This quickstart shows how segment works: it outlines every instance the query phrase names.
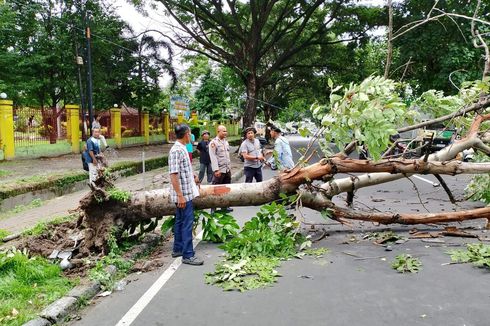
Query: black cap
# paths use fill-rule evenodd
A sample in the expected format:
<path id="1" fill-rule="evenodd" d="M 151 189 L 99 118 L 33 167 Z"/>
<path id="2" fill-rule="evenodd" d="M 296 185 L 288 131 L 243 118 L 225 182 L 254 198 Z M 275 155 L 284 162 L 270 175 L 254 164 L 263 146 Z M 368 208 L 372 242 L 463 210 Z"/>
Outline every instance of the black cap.
<path id="1" fill-rule="evenodd" d="M 255 135 L 257 132 L 257 130 L 253 127 L 247 127 L 244 131 L 245 136 L 249 131 L 253 131 Z"/>
<path id="2" fill-rule="evenodd" d="M 276 132 L 281 133 L 281 129 L 275 126 L 271 126 L 270 128 L 271 130 Z"/>

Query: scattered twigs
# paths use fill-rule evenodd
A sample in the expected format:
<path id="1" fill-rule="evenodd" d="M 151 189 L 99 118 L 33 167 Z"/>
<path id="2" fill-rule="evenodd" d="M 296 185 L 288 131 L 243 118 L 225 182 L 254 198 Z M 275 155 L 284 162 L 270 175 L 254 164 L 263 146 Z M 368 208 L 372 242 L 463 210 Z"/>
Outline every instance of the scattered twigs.
<path id="1" fill-rule="evenodd" d="M 456 201 L 452 193 L 447 184 L 442 177 L 438 174 L 434 174 L 434 175 L 441 185 L 447 194 L 449 199 L 452 204 L 456 204 Z"/>
<path id="2" fill-rule="evenodd" d="M 411 177 L 407 177 L 407 178 L 412 184 L 413 188 L 415 191 L 419 200 L 419 202 L 424 209 L 429 213 L 431 212 L 427 209 L 427 208 L 423 202 L 418 189 L 415 183 L 409 178 Z"/>
<path id="3" fill-rule="evenodd" d="M 362 257 L 356 254 L 344 251 L 342 251 L 343 254 L 354 257 L 359 258 L 360 258 Z"/>
<path id="4" fill-rule="evenodd" d="M 314 242 L 318 242 L 325 238 L 326 237 L 328 233 L 324 230 L 322 230 L 322 234 L 317 238 L 310 241 Z"/>
<path id="5" fill-rule="evenodd" d="M 373 256 L 371 257 L 362 257 L 354 258 L 354 260 L 360 260 L 358 261 L 362 260 L 377 259 L 381 259 L 387 257 L 385 256 Z"/>

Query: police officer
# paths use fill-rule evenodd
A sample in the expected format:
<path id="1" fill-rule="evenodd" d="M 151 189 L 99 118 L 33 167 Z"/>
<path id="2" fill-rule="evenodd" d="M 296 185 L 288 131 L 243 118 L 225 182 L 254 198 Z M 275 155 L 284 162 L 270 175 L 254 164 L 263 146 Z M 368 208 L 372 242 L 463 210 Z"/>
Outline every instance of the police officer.
<path id="1" fill-rule="evenodd" d="M 231 174 L 230 147 L 228 141 L 226 140 L 227 134 L 227 130 L 225 126 L 221 125 L 217 129 L 217 136 L 210 142 L 209 147 L 209 154 L 211 162 L 211 166 L 213 171 L 213 177 L 212 184 L 216 185 L 219 184 L 231 184 Z M 225 209 L 229 212 L 233 210 L 230 208 Z M 215 210 L 213 208 L 212 212 Z"/>

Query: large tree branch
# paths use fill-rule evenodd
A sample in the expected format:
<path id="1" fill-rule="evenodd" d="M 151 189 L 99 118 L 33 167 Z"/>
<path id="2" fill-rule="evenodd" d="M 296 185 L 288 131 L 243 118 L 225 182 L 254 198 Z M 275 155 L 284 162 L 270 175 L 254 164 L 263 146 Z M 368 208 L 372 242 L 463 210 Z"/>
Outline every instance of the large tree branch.
<path id="1" fill-rule="evenodd" d="M 438 173 L 442 174 L 475 173 L 490 172 L 490 163 L 432 162 L 425 162 L 418 160 L 385 161 L 381 163 L 365 162 L 358 160 L 325 160 L 318 163 L 286 173 L 282 173 L 278 176 L 260 183 L 245 183 L 221 185 L 213 185 L 201 186 L 199 197 L 195 198 L 193 202 L 196 209 L 202 209 L 215 207 L 260 205 L 279 199 L 281 193 L 291 194 L 296 192 L 299 185 L 322 179 L 326 175 L 344 172 L 367 171 L 390 171 L 402 177 L 407 173 Z M 144 219 L 149 219 L 156 216 L 171 215 L 175 213 L 175 204 L 171 201 L 169 188 L 133 193 L 129 202 L 119 207 L 117 214 L 118 218 L 125 223 L 130 223 Z M 82 202 L 85 211 L 89 213 L 88 206 L 100 204 L 90 193 Z"/>
<path id="2" fill-rule="evenodd" d="M 388 0 L 387 2 L 388 10 L 388 29 L 387 50 L 387 56 L 385 65 L 384 78 L 388 78 L 391 64 L 392 60 L 393 42 L 392 43 L 393 33 L 393 11 L 392 0 Z"/>
<path id="3" fill-rule="evenodd" d="M 475 28 L 475 20 L 479 10 L 481 4 L 481 0 L 478 0 L 477 5 L 475 11 L 474 10 L 473 20 L 471 20 L 471 31 L 473 38 L 473 44 L 475 48 L 483 48 L 485 52 L 485 59 L 483 75 L 483 79 L 484 79 L 489 76 L 490 76 L 490 49 L 481 35 L 478 29 Z M 480 42 L 478 45 L 478 41 Z"/>
<path id="4" fill-rule="evenodd" d="M 436 8 L 433 10 L 437 10 L 443 13 L 432 17 L 428 17 L 425 19 L 414 22 L 411 23 L 401 27 L 398 31 L 395 32 L 395 35 L 392 40 L 394 40 L 414 29 L 431 21 L 434 21 L 439 19 L 440 18 L 448 16 L 449 17 L 454 17 L 463 18 L 469 20 L 470 20 L 481 23 L 486 25 L 490 25 L 490 22 L 464 15 L 452 13 L 446 13 Z"/>
<path id="5" fill-rule="evenodd" d="M 328 198 L 320 193 L 313 194 L 302 190 L 301 195 L 302 205 L 318 211 L 329 210 L 332 218 L 336 220 L 340 220 L 344 219 L 366 221 L 384 224 L 403 224 L 407 225 L 458 222 L 475 219 L 490 219 L 490 207 L 479 208 L 475 209 L 452 212 L 430 213 L 424 214 L 398 213 L 366 212 L 345 208 L 338 207 L 331 202 Z"/>
<path id="6" fill-rule="evenodd" d="M 430 120 L 420 123 L 400 128 L 397 130 L 399 133 L 412 130 L 418 129 L 433 124 L 446 121 L 456 117 L 465 115 L 468 113 L 476 111 L 490 106 L 490 94 L 482 97 L 475 103 L 468 105 L 453 113 L 443 116 Z"/>
<path id="7" fill-rule="evenodd" d="M 215 52 L 222 56 L 227 61 L 233 62 L 234 54 L 228 52 L 221 47 L 220 47 L 213 42 L 209 42 L 204 38 L 197 34 L 190 28 L 189 24 L 185 22 L 176 15 L 169 1 L 160 1 L 165 7 L 172 17 L 182 28 L 186 33 L 207 49 Z M 172 4 L 178 7 L 182 10 L 186 11 L 190 9 L 186 6 L 180 5 L 178 1 L 173 1 Z M 196 52 L 194 48 L 186 46 L 185 43 L 181 43 L 175 42 L 175 44 L 180 47 L 189 49 Z M 181 39 L 179 35 L 179 39 Z"/>
<path id="8" fill-rule="evenodd" d="M 344 192 L 350 192 L 365 187 L 389 182 L 403 178 L 408 175 L 385 173 L 369 173 L 363 175 L 357 176 L 354 178 L 346 178 L 334 180 L 321 186 L 325 194 L 331 197 Z M 428 162 L 438 161 L 442 162 L 451 160 L 459 153 L 466 149 L 482 146 L 483 142 L 475 134 L 473 136 L 454 143 L 438 152 L 429 155 Z"/>

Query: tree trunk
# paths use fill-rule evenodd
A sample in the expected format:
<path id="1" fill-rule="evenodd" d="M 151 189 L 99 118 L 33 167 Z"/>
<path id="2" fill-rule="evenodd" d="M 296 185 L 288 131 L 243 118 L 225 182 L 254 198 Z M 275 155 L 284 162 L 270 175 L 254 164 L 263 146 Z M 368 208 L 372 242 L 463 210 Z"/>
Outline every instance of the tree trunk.
<path id="1" fill-rule="evenodd" d="M 246 105 L 245 111 L 243 115 L 243 127 L 245 128 L 251 126 L 255 123 L 257 112 L 257 100 L 256 102 L 259 87 L 256 75 L 251 72 L 247 78 L 246 87 L 247 96 Z"/>

